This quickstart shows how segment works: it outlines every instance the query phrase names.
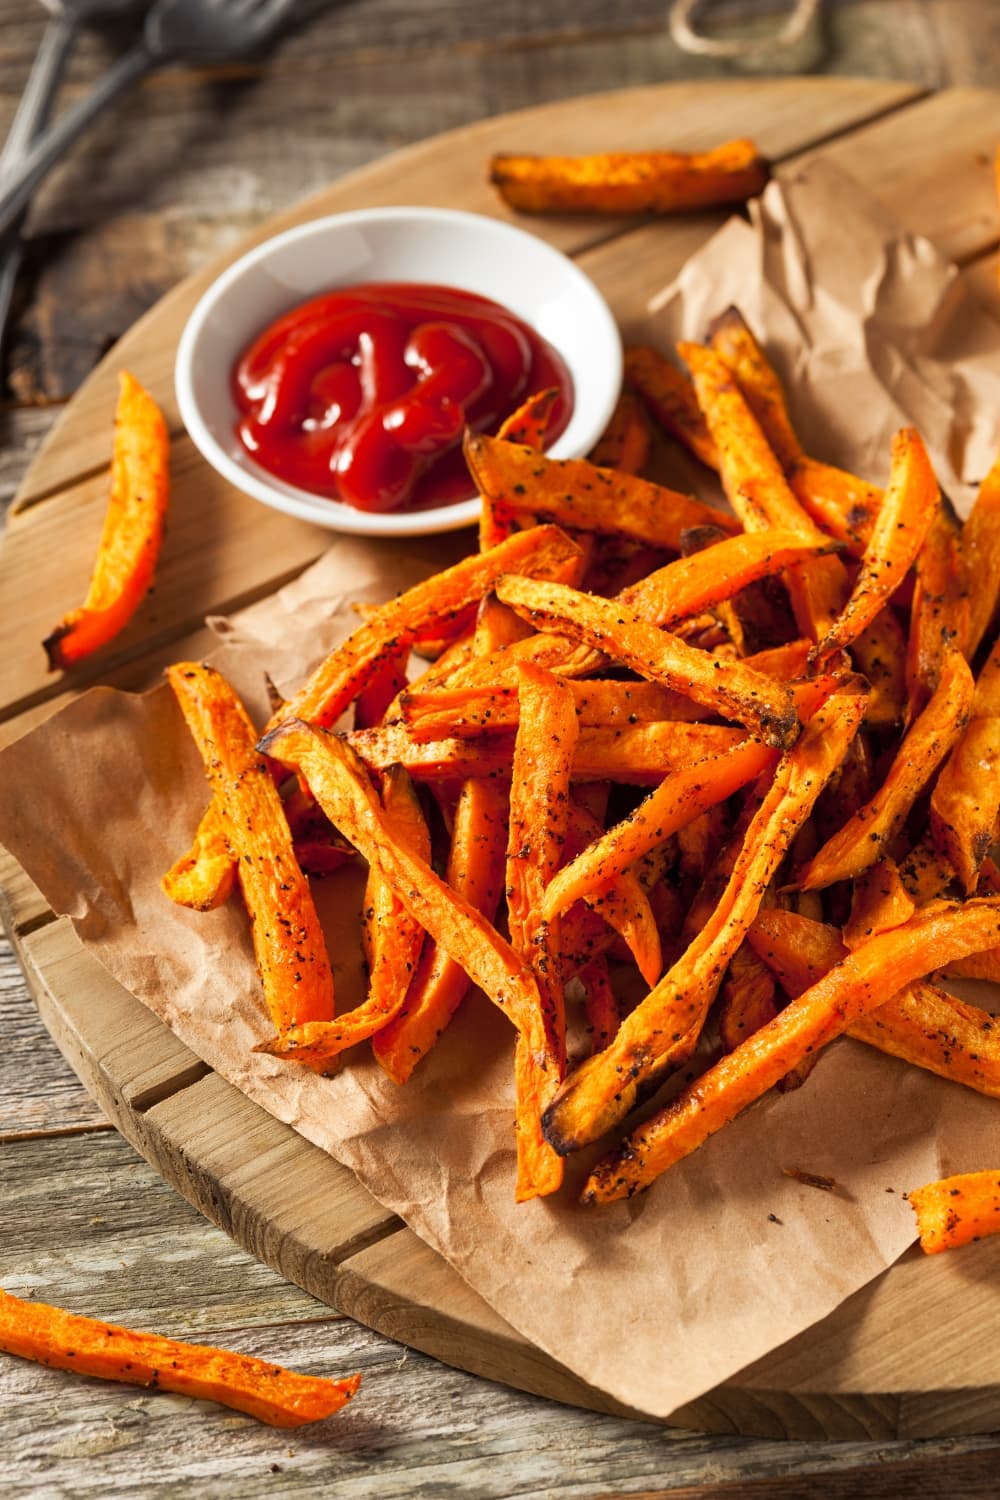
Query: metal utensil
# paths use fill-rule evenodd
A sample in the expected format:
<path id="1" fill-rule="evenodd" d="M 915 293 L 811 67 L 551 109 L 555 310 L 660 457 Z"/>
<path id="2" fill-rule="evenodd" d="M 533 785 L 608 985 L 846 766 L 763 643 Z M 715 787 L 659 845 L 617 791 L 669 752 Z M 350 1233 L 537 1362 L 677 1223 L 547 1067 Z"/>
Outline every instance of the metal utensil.
<path id="1" fill-rule="evenodd" d="M 88 94 L 69 110 L 29 149 L 20 167 L 5 182 L 0 198 L 0 235 L 13 225 L 42 179 L 97 115 L 123 91 L 149 73 L 173 61 L 223 60 L 251 52 L 274 34 L 290 11 L 295 0 L 158 0 L 147 15 L 141 39 L 113 65 Z"/>
<path id="2" fill-rule="evenodd" d="M 80 28 L 94 19 L 136 8 L 138 0 L 45 0 L 46 8 L 51 12 L 16 112 L 0 155 L 0 184 L 21 165 L 30 147 L 45 130 L 64 70 Z M 1 361 L 10 308 L 23 253 L 19 232 L 20 221 L 0 239 L 0 357 Z"/>

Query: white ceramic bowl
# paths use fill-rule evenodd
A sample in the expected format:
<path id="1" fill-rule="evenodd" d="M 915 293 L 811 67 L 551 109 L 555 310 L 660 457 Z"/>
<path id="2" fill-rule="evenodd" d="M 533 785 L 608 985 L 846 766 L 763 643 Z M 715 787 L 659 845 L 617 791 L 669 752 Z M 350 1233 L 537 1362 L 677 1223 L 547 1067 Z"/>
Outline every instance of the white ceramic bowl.
<path id="1" fill-rule="evenodd" d="M 324 527 L 357 534 L 391 537 L 454 530 L 478 519 L 479 499 L 413 512 L 371 513 L 310 493 L 275 478 L 255 463 L 236 437 L 238 412 L 230 390 L 233 365 L 256 334 L 282 313 L 326 290 L 366 281 L 432 282 L 471 291 L 499 302 L 536 329 L 563 356 L 574 384 L 572 420 L 548 452 L 557 457 L 582 456 L 595 444 L 609 419 L 621 385 L 622 357 L 620 336 L 608 307 L 592 282 L 572 261 L 537 237 L 500 221 L 463 212 L 419 207 L 394 207 L 346 213 L 307 223 L 261 244 L 226 270 L 201 298 L 184 328 L 177 353 L 175 380 L 181 416 L 190 436 L 206 460 L 238 489 L 279 510 Z"/>

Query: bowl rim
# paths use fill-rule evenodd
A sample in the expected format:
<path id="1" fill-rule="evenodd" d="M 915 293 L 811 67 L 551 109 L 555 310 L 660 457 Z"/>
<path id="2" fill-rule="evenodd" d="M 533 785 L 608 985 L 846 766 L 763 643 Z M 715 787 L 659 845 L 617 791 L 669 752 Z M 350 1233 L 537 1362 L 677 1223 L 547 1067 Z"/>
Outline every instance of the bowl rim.
<path id="1" fill-rule="evenodd" d="M 531 252 L 554 258 L 566 270 L 568 282 L 588 299 L 595 326 L 612 355 L 604 397 L 594 405 L 593 429 L 583 441 L 564 442 L 565 432 L 546 452 L 546 457 L 579 457 L 597 441 L 609 420 L 622 385 L 623 353 L 620 331 L 604 297 L 594 282 L 570 257 L 543 238 L 505 220 L 466 210 L 418 205 L 391 205 L 318 216 L 271 236 L 244 253 L 222 271 L 203 292 L 188 317 L 180 335 L 174 365 L 175 391 L 182 423 L 202 457 L 235 488 L 281 512 L 343 534 L 391 537 L 437 534 L 476 524 L 482 507 L 479 497 L 421 511 L 368 512 L 276 480 L 251 460 L 239 461 L 225 450 L 203 415 L 195 394 L 195 366 L 200 338 L 219 303 L 238 283 L 286 246 L 341 229 L 380 221 L 458 223 L 511 243 L 530 246 Z M 461 285 L 460 278 L 444 269 L 442 284 Z M 319 293 L 320 289 L 303 293 L 302 300 Z M 338 286 L 335 276 L 326 284 Z M 578 372 L 570 369 L 576 384 Z"/>

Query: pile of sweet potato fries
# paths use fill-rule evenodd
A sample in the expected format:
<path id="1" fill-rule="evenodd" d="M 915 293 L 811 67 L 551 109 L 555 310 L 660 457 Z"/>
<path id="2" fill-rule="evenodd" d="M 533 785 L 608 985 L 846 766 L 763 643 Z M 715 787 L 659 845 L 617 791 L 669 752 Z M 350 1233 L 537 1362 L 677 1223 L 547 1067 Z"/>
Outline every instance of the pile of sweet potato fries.
<path id="1" fill-rule="evenodd" d="M 247 906 L 273 1037 L 262 1050 L 327 1074 L 344 1050 L 367 1039 L 386 1074 L 404 1084 L 474 985 L 510 1018 L 514 1031 L 518 1200 L 558 1190 L 565 1156 L 606 1136 L 672 1074 L 690 1080 L 595 1164 L 582 1201 L 601 1203 L 637 1192 L 770 1089 L 801 1085 L 822 1048 L 842 1033 L 986 1094 L 1000 1096 L 1000 1050 L 992 1016 L 946 993 L 931 974 L 1000 975 L 1000 872 L 989 857 L 1000 807 L 1000 649 L 986 649 L 1000 596 L 1000 462 L 988 477 L 964 528 L 941 492 L 917 431 L 897 434 L 885 491 L 803 452 L 768 357 L 733 310 L 674 363 L 649 348 L 628 351 L 626 389 L 609 431 L 590 460 L 554 461 L 542 455 L 550 392 L 537 395 L 496 436 L 468 435 L 466 460 L 483 497 L 481 551 L 374 610 L 260 731 L 216 670 L 183 662 L 167 674 L 204 760 L 213 795 L 193 845 L 163 881 L 172 899 L 210 909 L 239 887 Z M 363 1003 L 341 1014 L 307 876 L 359 857 L 368 863 L 363 935 L 370 985 Z M 731 513 L 642 478 L 656 428 L 718 473 Z M 408 683 L 415 652 L 424 671 Z"/>

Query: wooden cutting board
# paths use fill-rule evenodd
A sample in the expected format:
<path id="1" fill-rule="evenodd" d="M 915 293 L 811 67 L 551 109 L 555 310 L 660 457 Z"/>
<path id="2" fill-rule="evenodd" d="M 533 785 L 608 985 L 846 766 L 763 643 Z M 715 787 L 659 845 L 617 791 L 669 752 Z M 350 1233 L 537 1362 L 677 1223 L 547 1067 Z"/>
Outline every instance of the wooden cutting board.
<path id="1" fill-rule="evenodd" d="M 226 260 L 180 285 L 131 330 L 75 396 L 25 479 L 0 554 L 0 743 L 8 742 L 91 681 L 140 688 L 156 679 L 165 662 L 200 651 L 206 613 L 227 613 L 278 588 L 331 545 L 332 535 L 278 515 L 229 490 L 203 463 L 180 427 L 170 376 L 178 335 L 197 297 Z M 89 955 L 10 858 L 0 855 L 3 912 L 43 1017 L 62 1051 L 118 1128 L 184 1195 L 251 1252 L 321 1299 L 388 1335 L 483 1376 L 600 1410 L 621 1410 L 516 1334 L 399 1220 L 378 1205 L 347 1171 L 213 1074 Z M 701 148 L 729 135 L 750 134 L 781 168 L 821 150 L 866 183 L 902 221 L 931 237 L 997 311 L 992 163 L 1000 99 L 983 91 L 959 90 L 928 96 L 910 85 L 836 78 L 669 85 L 579 99 L 482 122 L 386 158 L 261 227 L 253 241 L 320 214 L 385 203 L 439 203 L 508 218 L 485 182 L 485 161 L 495 149 L 575 152 L 665 144 Z M 929 1261 L 914 1251 L 826 1319 L 672 1418 L 679 1424 L 719 1431 L 841 1438 L 915 1436 L 991 1430 L 1000 1422 L 1000 1239 Z M 130 368 L 163 405 L 175 437 L 173 511 L 156 589 L 117 643 L 69 685 L 47 675 L 40 642 L 65 608 L 83 597 L 103 512 L 116 371 Z M 640 329 L 645 303 L 723 219 L 711 212 L 666 223 L 566 218 L 532 221 L 530 228 L 574 256 L 603 289 L 628 339 Z"/>

